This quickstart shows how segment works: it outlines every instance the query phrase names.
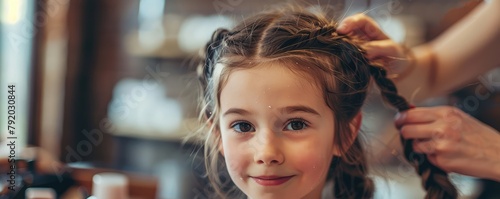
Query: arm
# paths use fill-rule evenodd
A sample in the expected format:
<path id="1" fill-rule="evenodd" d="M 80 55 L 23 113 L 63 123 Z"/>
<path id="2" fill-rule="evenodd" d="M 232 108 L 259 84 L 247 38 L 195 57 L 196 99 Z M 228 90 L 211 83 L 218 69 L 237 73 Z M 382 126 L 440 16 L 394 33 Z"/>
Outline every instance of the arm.
<path id="1" fill-rule="evenodd" d="M 407 77 L 396 82 L 396 83 L 402 94 L 406 97 L 414 96 L 414 100 L 418 101 L 429 97 L 446 94 L 471 81 L 500 64 L 500 11 L 500 1 L 493 1 L 490 3 L 484 3 L 480 5 L 467 16 L 433 41 L 427 44 L 413 48 L 415 58 L 415 68 Z M 425 79 L 428 81 L 421 81 Z"/>
<path id="2" fill-rule="evenodd" d="M 337 31 L 342 34 L 349 34 L 370 40 L 364 46 L 367 51 L 367 57 L 373 60 L 390 57 L 397 57 L 414 59 L 414 63 L 397 61 L 393 64 L 387 65 L 391 74 L 391 68 L 400 68 L 392 71 L 406 71 L 404 77 L 394 79 L 401 95 L 413 102 L 417 102 L 429 97 L 446 94 L 473 80 L 480 75 L 500 64 L 500 12 L 496 11 L 500 9 L 500 1 L 492 1 L 488 3 L 483 3 L 476 8 L 467 16 L 433 41 L 429 43 L 410 49 L 413 53 L 413 58 L 406 53 L 403 47 L 388 38 L 373 20 L 365 15 L 360 14 L 349 17 L 342 21 Z"/>

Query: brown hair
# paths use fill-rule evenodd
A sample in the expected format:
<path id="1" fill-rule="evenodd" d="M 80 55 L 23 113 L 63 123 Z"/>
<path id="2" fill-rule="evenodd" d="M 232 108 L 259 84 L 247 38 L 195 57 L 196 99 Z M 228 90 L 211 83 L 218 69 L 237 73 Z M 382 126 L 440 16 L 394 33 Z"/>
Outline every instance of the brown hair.
<path id="1" fill-rule="evenodd" d="M 223 191 L 220 187 L 221 181 L 219 176 L 220 156 L 218 149 L 220 140 L 218 133 L 219 98 L 222 89 L 231 71 L 243 68 L 249 68 L 264 63 L 279 63 L 295 72 L 313 80 L 323 91 L 325 102 L 334 113 L 335 135 L 335 144 L 342 152 L 342 157 L 334 157 L 328 173 L 328 180 L 333 180 L 335 198 L 372 198 L 374 190 L 373 181 L 367 177 L 368 172 L 366 160 L 360 140 L 350 131 L 349 124 L 359 112 L 364 102 L 371 79 L 377 84 L 380 89 L 383 99 L 400 111 L 408 110 L 410 106 L 406 100 L 397 94 L 397 90 L 393 82 L 386 77 L 386 71 L 379 65 L 368 61 L 364 56 L 364 50 L 359 47 L 361 41 L 336 33 L 336 22 L 327 19 L 324 14 L 311 12 L 295 7 L 258 14 L 245 20 L 231 30 L 217 29 L 203 51 L 201 64 L 198 71 L 203 93 L 203 106 L 200 115 L 206 123 L 205 128 L 198 132 L 205 141 L 205 164 L 208 176 L 218 197 L 226 198 L 227 189 Z M 454 186 L 450 182 L 445 172 L 430 164 L 424 155 L 413 153 L 411 140 L 402 140 L 405 156 L 414 167 L 422 178 L 424 187 L 427 191 L 427 198 L 457 198 L 457 192 Z M 346 146 L 345 140 L 355 140 L 352 145 Z"/>

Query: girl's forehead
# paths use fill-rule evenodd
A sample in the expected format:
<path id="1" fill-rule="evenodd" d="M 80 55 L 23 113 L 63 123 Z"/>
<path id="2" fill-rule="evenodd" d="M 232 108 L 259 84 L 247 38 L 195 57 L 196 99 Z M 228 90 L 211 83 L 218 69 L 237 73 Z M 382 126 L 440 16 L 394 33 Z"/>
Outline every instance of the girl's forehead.
<path id="1" fill-rule="evenodd" d="M 318 88 L 314 82 L 300 73 L 295 72 L 291 69 L 278 64 L 263 64 L 255 67 L 240 69 L 231 71 L 225 84 L 222 88 L 220 98 L 221 108 L 228 108 L 245 106 L 247 107 L 256 104 L 263 104 L 267 106 L 283 106 L 294 105 L 298 103 L 305 104 L 318 107 L 324 104 L 323 95 L 322 90 Z"/>
<path id="2" fill-rule="evenodd" d="M 309 80 L 314 80 L 316 72 L 313 65 L 304 60 L 299 61 L 277 60 L 265 60 L 263 61 L 248 61 L 241 65 L 236 65 L 235 67 L 231 67 L 229 75 L 230 77 L 236 71 L 242 71 L 247 75 L 259 75 L 271 73 L 275 73 L 274 76 L 277 77 L 286 77 L 293 81 L 298 82 L 307 78 L 307 82 L 312 82 Z"/>
<path id="3" fill-rule="evenodd" d="M 289 64 L 285 64 L 269 62 L 260 64 L 253 67 L 243 68 L 236 69 L 231 71 L 228 75 L 228 84 L 230 79 L 236 81 L 230 82 L 239 86 L 244 87 L 256 89 L 264 89 L 268 90 L 274 87 L 278 88 L 279 87 L 291 88 L 292 87 L 310 90 L 317 90 L 316 85 L 314 80 L 311 75 L 306 72 L 302 70 L 297 70 L 296 68 L 301 66 L 290 66 Z"/>

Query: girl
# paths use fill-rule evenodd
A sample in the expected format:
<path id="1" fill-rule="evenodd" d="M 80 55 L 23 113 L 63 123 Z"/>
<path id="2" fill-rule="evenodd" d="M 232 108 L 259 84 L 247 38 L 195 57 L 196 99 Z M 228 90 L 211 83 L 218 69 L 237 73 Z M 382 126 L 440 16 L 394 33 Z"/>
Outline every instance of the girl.
<path id="1" fill-rule="evenodd" d="M 299 198 L 318 199 L 324 197 L 323 190 L 328 181 L 333 183 L 334 198 L 372 198 L 374 189 L 373 181 L 367 177 L 367 166 L 364 152 L 357 135 L 361 121 L 361 107 L 365 99 L 369 83 L 373 79 L 380 89 L 384 100 L 401 111 L 411 108 L 405 100 L 399 96 L 394 85 L 386 76 L 386 72 L 378 65 L 369 62 L 364 56 L 364 51 L 358 46 L 362 43 L 350 37 L 336 33 L 336 24 L 324 15 L 296 8 L 262 13 L 245 20 L 231 30 L 218 29 L 206 47 L 199 69 L 200 79 L 204 98 L 201 114 L 205 122 L 204 128 L 198 132 L 205 140 L 205 158 L 209 179 L 218 198 L 235 197 L 232 191 L 221 187 L 219 158 L 223 160 L 233 184 L 250 199 L 276 198 Z M 448 179 L 446 173 L 429 164 L 425 157 L 412 152 L 411 143 L 404 141 L 405 155 L 423 179 L 423 185 L 428 193 L 427 198 L 457 198 L 457 192 Z"/>

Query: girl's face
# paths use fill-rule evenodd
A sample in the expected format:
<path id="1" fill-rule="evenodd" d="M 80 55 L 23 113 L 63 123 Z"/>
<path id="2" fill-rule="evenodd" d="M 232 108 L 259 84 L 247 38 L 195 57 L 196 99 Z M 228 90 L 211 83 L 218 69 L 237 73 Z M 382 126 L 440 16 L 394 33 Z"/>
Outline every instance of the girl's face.
<path id="1" fill-rule="evenodd" d="M 220 100 L 221 107 L 220 122 L 220 130 L 221 136 L 220 151 L 225 157 L 226 164 L 230 175 L 235 184 L 250 198 L 255 199 L 278 198 L 321 198 L 321 194 L 333 155 L 339 155 L 338 149 L 334 145 L 334 117 L 332 111 L 326 104 L 321 90 L 309 79 L 294 73 L 282 66 L 275 64 L 269 64 L 246 69 L 234 70 L 230 75 L 226 84 L 221 91 Z"/>

